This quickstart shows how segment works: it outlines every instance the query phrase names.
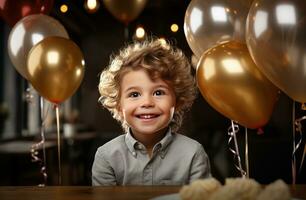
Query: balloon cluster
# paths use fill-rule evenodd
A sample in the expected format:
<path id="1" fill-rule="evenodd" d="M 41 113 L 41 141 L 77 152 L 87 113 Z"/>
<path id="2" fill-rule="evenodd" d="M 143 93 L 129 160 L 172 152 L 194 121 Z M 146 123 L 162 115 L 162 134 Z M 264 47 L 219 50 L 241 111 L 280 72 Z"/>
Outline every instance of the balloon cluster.
<path id="1" fill-rule="evenodd" d="M 85 62 L 80 48 L 70 39 L 66 30 L 57 20 L 47 15 L 52 8 L 53 0 L 18 0 L 14 1 L 4 0 L 0 0 L 0 10 L 1 16 L 7 23 L 13 27 L 9 35 L 8 44 L 8 51 L 11 62 L 16 69 L 24 78 L 28 80 L 41 96 L 53 103 L 56 111 L 57 125 L 57 142 L 58 154 L 59 176 L 59 184 L 61 184 L 61 159 L 60 154 L 61 150 L 60 139 L 59 108 L 58 104 L 64 101 L 72 95 L 80 85 L 84 76 L 84 68 Z M 32 160 L 40 163 L 43 176 L 46 184 L 47 175 L 45 165 L 44 128 L 45 117 L 41 114 L 42 119 L 41 134 L 42 138 L 41 142 L 33 145 L 31 149 Z M 38 150 L 42 145 L 43 149 L 43 160 L 37 156 Z M 43 103 L 41 103 L 41 110 L 44 111 Z"/>
<path id="2" fill-rule="evenodd" d="M 51 11 L 53 4 L 53 0 L 46 0 L 42 1 L 36 0 L 20 0 L 14 1 L 4 0 L 0 0 L 0 10 L 1 16 L 8 24 L 13 26 L 8 38 L 8 51 L 10 59 L 13 65 L 20 74 L 31 83 L 34 88 L 38 91 L 41 96 L 53 103 L 57 104 L 62 102 L 71 96 L 77 89 L 80 85 L 84 75 L 84 67 L 85 63 L 81 50 L 74 42 L 70 40 L 67 32 L 62 24 L 55 19 L 47 15 Z"/>
<path id="3" fill-rule="evenodd" d="M 200 91 L 209 104 L 225 116 L 249 128 L 259 128 L 267 123 L 272 113 L 274 105 L 277 99 L 277 89 L 281 90 L 295 101 L 302 103 L 306 103 L 306 39 L 304 35 L 306 31 L 306 2 L 302 0 L 285 1 L 281 0 L 263 0 L 245 1 L 239 0 L 235 1 L 227 0 L 192 0 L 186 10 L 184 28 L 186 38 L 191 49 L 197 58 L 197 80 Z"/>
<path id="4" fill-rule="evenodd" d="M 279 0 L 255 0 L 251 6 L 247 20 L 246 35 L 246 41 L 252 57 L 260 70 L 280 89 L 295 101 L 302 103 L 306 103 L 306 39 L 305 35 L 306 31 L 306 1 L 302 0 L 283 1 Z"/>

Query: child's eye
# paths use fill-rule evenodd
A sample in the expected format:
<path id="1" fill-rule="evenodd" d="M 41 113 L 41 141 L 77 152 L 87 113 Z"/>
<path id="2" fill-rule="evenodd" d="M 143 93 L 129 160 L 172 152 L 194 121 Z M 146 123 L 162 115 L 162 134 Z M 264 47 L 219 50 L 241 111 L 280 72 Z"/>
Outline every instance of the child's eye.
<path id="1" fill-rule="evenodd" d="M 158 96 L 163 95 L 165 95 L 165 91 L 161 90 L 156 90 L 154 93 L 154 95 Z"/>
<path id="2" fill-rule="evenodd" d="M 128 94 L 128 97 L 130 97 L 134 98 L 139 96 L 141 95 L 137 92 L 132 92 Z"/>

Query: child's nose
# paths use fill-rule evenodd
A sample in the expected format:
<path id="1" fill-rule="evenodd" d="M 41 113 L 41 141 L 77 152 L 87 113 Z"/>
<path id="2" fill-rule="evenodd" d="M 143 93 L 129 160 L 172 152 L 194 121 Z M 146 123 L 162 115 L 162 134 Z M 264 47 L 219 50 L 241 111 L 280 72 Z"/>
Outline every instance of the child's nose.
<path id="1" fill-rule="evenodd" d="M 154 101 L 153 97 L 148 95 L 149 96 L 144 96 L 144 98 L 143 96 L 142 107 L 148 108 L 146 107 L 153 107 L 154 105 Z"/>

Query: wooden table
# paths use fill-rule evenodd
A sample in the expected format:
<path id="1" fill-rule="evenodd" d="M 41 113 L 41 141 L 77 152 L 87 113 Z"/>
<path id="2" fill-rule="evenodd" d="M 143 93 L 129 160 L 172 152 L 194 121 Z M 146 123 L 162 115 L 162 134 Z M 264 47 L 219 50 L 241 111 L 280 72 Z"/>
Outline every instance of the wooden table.
<path id="1" fill-rule="evenodd" d="M 27 199 L 35 200 L 124 200 L 147 200 L 151 198 L 166 194 L 177 193 L 180 189 L 180 187 L 172 186 L 134 186 L 102 187 L 80 186 L 58 186 L 36 187 L 32 186 L 26 187 L 21 186 L 17 187 L 9 187 L 0 187 L 0 200 L 29 200 Z M 291 187 L 292 191 L 292 196 L 296 198 L 302 199 L 306 199 L 306 185 L 296 185 L 295 188 Z"/>

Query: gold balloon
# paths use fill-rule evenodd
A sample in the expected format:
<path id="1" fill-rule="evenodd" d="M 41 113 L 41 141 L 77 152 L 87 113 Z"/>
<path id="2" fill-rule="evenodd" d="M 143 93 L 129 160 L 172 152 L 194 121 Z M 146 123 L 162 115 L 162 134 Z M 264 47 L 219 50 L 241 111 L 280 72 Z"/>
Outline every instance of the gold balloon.
<path id="1" fill-rule="evenodd" d="M 196 76 L 198 86 L 202 95 L 212 107 L 225 116 L 248 128 L 258 128 L 264 126 L 269 120 L 278 97 L 278 90 L 257 68 L 249 54 L 245 44 L 234 41 L 229 41 L 211 48 L 202 55 L 198 64 Z"/>
<path id="2" fill-rule="evenodd" d="M 126 24 L 127 24 L 131 21 L 137 18 L 144 8 L 147 2 L 147 0 L 103 0 L 104 3 L 106 7 L 111 13 L 112 15 L 120 21 Z"/>
<path id="3" fill-rule="evenodd" d="M 188 6 L 185 14 L 184 23 L 184 32 L 188 43 L 191 49 L 196 56 L 200 58 L 203 52 L 216 45 L 226 41 L 237 40 L 245 43 L 245 26 L 248 13 L 250 6 L 250 2 L 242 0 L 192 0 Z"/>
<path id="4" fill-rule="evenodd" d="M 35 89 L 46 99 L 57 104 L 69 98 L 77 89 L 80 85 L 84 76 L 85 62 L 81 51 L 77 45 L 72 41 L 68 39 L 59 37 L 48 37 L 37 44 L 30 50 L 27 61 L 27 67 L 29 74 L 29 80 Z"/>
<path id="5" fill-rule="evenodd" d="M 246 40 L 251 55 L 258 67 L 273 83 L 290 97 L 296 101 L 303 103 L 306 102 L 306 39 L 305 35 L 306 31 L 306 0 L 300 0 L 289 1 L 271 0 L 267 1 L 261 0 L 254 0 L 247 19 Z"/>
<path id="6" fill-rule="evenodd" d="M 58 36 L 62 37 L 69 38 L 68 34 L 64 27 L 60 22 L 53 18 L 49 16 L 41 14 L 35 14 L 24 17 L 20 20 L 12 29 L 9 35 L 8 42 L 8 53 L 11 61 L 15 68 L 19 73 L 21 75 L 26 79 L 28 79 L 28 73 L 26 65 L 28 53 L 33 46 L 42 40 L 47 37 L 54 36 Z"/>

